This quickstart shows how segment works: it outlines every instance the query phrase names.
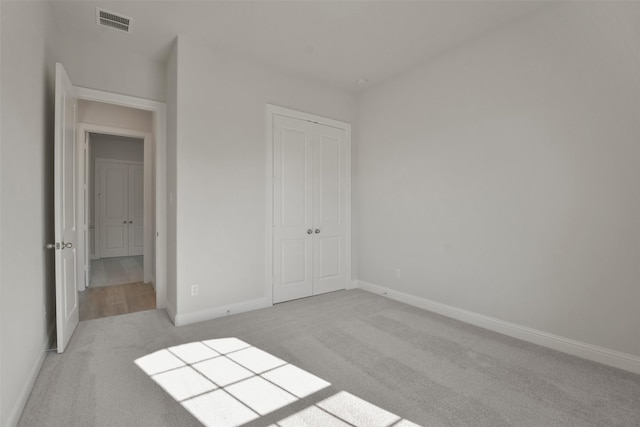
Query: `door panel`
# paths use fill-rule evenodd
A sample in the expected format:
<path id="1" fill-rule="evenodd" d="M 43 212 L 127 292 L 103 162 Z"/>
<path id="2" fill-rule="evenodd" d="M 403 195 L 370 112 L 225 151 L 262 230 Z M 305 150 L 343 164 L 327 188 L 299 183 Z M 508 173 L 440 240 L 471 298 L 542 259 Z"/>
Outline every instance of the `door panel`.
<path id="1" fill-rule="evenodd" d="M 307 141 L 307 135 L 304 130 L 282 128 L 281 155 L 280 163 L 281 189 L 281 225 L 292 226 L 303 226 L 308 223 L 311 212 L 307 204 L 310 165 L 308 163 L 309 153 L 309 145 Z"/>
<path id="2" fill-rule="evenodd" d="M 129 201 L 129 232 L 128 255 L 142 255 L 144 246 L 144 218 L 143 205 L 144 177 L 143 166 L 139 165 L 128 165 L 129 169 L 128 195 Z"/>
<path id="3" fill-rule="evenodd" d="M 57 349 L 58 353 L 62 353 L 66 347 L 79 321 L 76 265 L 78 233 L 76 214 L 76 184 L 77 174 L 75 130 L 77 102 L 74 89 L 62 65 L 58 63 L 56 67 L 54 141 L 54 216 L 56 248 L 55 253 L 56 288 L 56 321 Z"/>
<path id="4" fill-rule="evenodd" d="M 106 231 L 105 235 L 104 244 L 103 250 L 100 252 L 105 252 L 111 249 L 117 250 L 125 248 L 125 237 L 124 235 L 126 227 L 119 224 L 117 225 L 109 225 L 105 226 Z M 118 256 L 117 254 L 112 256 Z"/>
<path id="5" fill-rule="evenodd" d="M 301 239 L 293 239 L 283 240 L 281 245 L 282 275 L 282 287 L 295 286 L 306 283 L 310 278 L 308 264 L 309 260 L 306 256 L 308 251 L 306 249 L 308 239 L 303 238 Z"/>
<path id="6" fill-rule="evenodd" d="M 128 170 L 126 164 L 98 161 L 99 183 L 99 211 L 100 243 L 100 258 L 111 257 L 127 256 L 129 239 L 128 234 L 129 227 L 128 222 L 128 201 L 127 194 Z"/>
<path id="7" fill-rule="evenodd" d="M 65 282 L 66 287 L 65 292 L 66 295 L 73 295 L 75 290 L 76 292 L 75 285 L 77 279 L 76 272 L 76 261 L 75 257 L 65 257 L 64 261 L 63 274 L 67 280 Z M 78 309 L 77 302 L 75 297 L 72 298 L 65 298 L 64 303 L 64 310 L 65 318 L 69 319 L 68 318 L 73 315 L 74 311 Z"/>
<path id="8" fill-rule="evenodd" d="M 346 130 L 318 124 L 314 125 L 314 182 L 313 191 L 314 233 L 313 246 L 314 264 L 313 291 L 314 295 L 345 289 L 347 281 L 346 248 L 348 226 L 346 222 L 347 214 L 347 190 L 346 183 L 348 179 L 347 150 Z"/>
<path id="9" fill-rule="evenodd" d="M 312 235 L 306 232 L 312 228 L 312 201 L 310 196 L 312 189 L 312 143 L 310 123 L 282 116 L 276 116 L 274 120 L 273 139 L 274 164 L 273 191 L 274 198 L 273 229 L 273 301 L 280 302 L 312 295 Z"/>
<path id="10" fill-rule="evenodd" d="M 318 265 L 318 276 L 320 280 L 331 279 L 338 279 L 342 270 L 341 265 L 342 254 L 341 241 L 341 237 L 318 237 L 319 252 L 320 258 Z"/>
<path id="11" fill-rule="evenodd" d="M 319 140 L 319 171 L 320 175 L 319 180 L 319 201 L 320 205 L 318 211 L 319 218 L 320 223 L 338 223 L 340 220 L 340 209 L 341 205 L 340 194 L 340 181 L 341 177 L 340 172 L 340 140 L 326 137 L 321 137 Z"/>

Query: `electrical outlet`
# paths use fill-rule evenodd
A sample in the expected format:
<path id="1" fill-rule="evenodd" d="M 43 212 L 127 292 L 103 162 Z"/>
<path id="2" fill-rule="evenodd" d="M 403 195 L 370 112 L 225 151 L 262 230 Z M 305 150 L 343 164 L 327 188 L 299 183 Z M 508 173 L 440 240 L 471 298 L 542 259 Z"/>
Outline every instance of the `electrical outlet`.
<path id="1" fill-rule="evenodd" d="M 400 279 L 401 275 L 401 273 L 400 268 L 395 268 L 394 271 L 394 276 L 396 279 Z"/>
<path id="2" fill-rule="evenodd" d="M 196 284 L 192 285 L 191 286 L 191 296 L 195 296 L 198 295 L 198 291 L 199 291 L 198 285 L 194 285 Z"/>

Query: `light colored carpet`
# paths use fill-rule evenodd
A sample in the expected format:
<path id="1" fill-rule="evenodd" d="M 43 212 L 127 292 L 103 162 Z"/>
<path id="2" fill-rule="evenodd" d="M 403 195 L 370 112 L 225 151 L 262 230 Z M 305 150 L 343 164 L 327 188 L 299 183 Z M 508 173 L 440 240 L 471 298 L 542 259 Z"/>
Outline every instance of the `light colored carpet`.
<path id="1" fill-rule="evenodd" d="M 138 358 L 170 346 L 222 337 L 236 337 L 330 382 L 331 387 L 253 422 L 253 426 L 266 426 L 333 394 L 345 391 L 416 423 L 427 426 L 640 426 L 640 376 L 581 359 L 494 333 L 359 290 L 351 290 L 280 304 L 274 307 L 177 328 L 173 327 L 164 311 L 158 310 L 81 322 L 65 354 L 48 354 L 20 421 L 19 426 L 198 426 L 199 422 L 149 378 L 134 362 Z"/>
<path id="2" fill-rule="evenodd" d="M 115 257 L 103 258 L 91 261 L 90 282 L 90 287 L 98 287 L 143 282 L 143 256 L 128 256 L 126 257 Z"/>

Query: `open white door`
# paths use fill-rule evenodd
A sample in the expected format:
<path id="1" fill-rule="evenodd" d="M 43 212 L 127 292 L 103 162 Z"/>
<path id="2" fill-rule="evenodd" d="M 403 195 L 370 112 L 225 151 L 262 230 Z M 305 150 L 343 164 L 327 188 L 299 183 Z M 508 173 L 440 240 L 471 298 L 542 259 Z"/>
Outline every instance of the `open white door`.
<path id="1" fill-rule="evenodd" d="M 56 70 L 55 105 L 54 170 L 55 251 L 57 351 L 62 354 L 79 322 L 79 315 L 77 286 L 77 256 L 76 252 L 78 236 L 77 221 L 77 210 L 75 193 L 77 172 L 76 151 L 76 115 L 77 101 L 74 88 L 62 65 L 57 62 Z"/>
<path id="2" fill-rule="evenodd" d="M 115 161 L 104 161 L 97 159 L 96 164 L 97 171 L 96 176 L 97 181 L 96 186 L 98 193 L 98 204 L 99 254 L 100 258 L 128 256 L 129 234 L 128 181 L 128 166 L 125 162 Z"/>

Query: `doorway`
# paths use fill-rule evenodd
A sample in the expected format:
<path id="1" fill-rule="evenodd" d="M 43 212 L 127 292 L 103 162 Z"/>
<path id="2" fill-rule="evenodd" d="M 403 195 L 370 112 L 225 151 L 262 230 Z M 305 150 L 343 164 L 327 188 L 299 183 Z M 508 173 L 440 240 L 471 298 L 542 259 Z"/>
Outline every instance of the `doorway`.
<path id="1" fill-rule="evenodd" d="M 144 178 L 143 174 L 144 156 L 144 139 L 93 133 L 88 135 L 89 143 L 89 190 L 88 194 L 89 220 L 89 243 L 88 248 L 90 263 L 87 285 L 91 287 L 109 286 L 144 282 L 143 268 L 144 264 Z"/>
<path id="2" fill-rule="evenodd" d="M 79 237 L 79 320 L 88 320 L 157 308 L 152 271 L 155 267 L 155 249 L 153 245 L 153 228 L 155 209 L 148 194 L 153 192 L 155 177 L 144 173 L 152 168 L 146 163 L 150 157 L 147 152 L 153 150 L 152 117 L 149 112 L 100 103 L 79 101 L 78 128 L 79 153 L 81 154 L 78 216 L 85 226 Z M 86 121 L 127 127 L 96 125 Z"/>
<path id="3" fill-rule="evenodd" d="M 145 245 L 144 250 L 154 254 L 152 266 L 145 265 L 145 273 L 153 274 L 152 280 L 156 293 L 156 308 L 167 308 L 167 240 L 165 235 L 167 230 L 166 210 L 167 206 L 166 151 L 167 121 L 166 104 L 145 99 L 74 86 L 61 63 L 56 63 L 55 86 L 54 153 L 54 210 L 55 242 L 47 244 L 46 248 L 55 250 L 56 327 L 57 353 L 63 353 L 79 321 L 79 291 L 85 289 L 89 262 L 88 250 L 89 220 L 87 204 L 88 185 L 87 181 L 88 147 L 86 136 L 90 132 L 112 133 L 110 127 L 100 123 L 78 120 L 78 103 L 84 101 L 91 101 L 102 105 L 126 107 L 150 113 L 152 122 L 149 137 L 143 132 L 145 151 L 145 205 L 154 209 L 145 209 L 146 220 L 144 233 Z"/>
<path id="4" fill-rule="evenodd" d="M 312 296 L 348 288 L 351 274 L 350 255 L 351 224 L 350 219 L 350 125 L 345 123 L 275 106 L 267 105 L 267 213 L 266 288 L 274 303 Z"/>

